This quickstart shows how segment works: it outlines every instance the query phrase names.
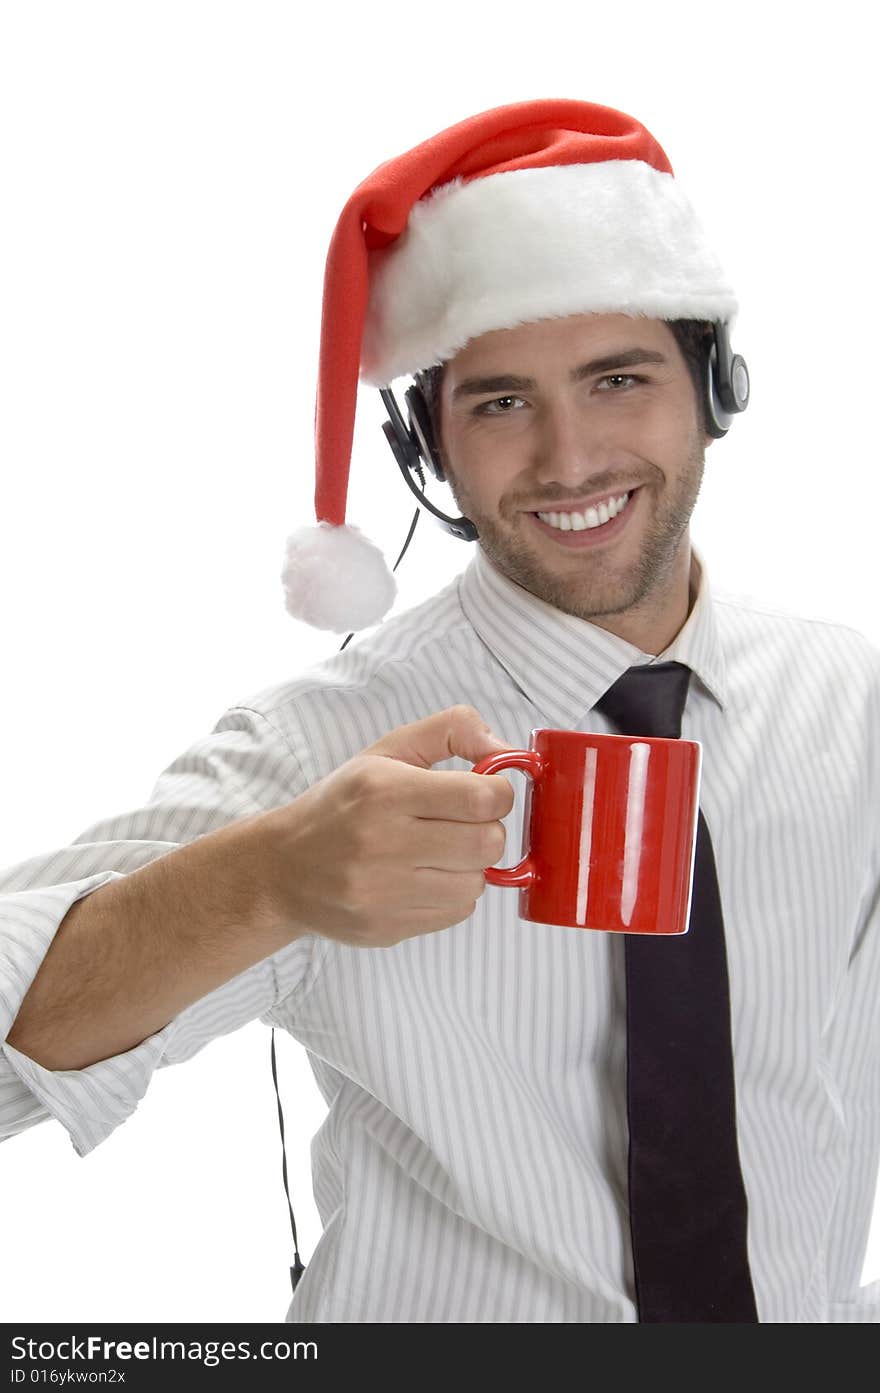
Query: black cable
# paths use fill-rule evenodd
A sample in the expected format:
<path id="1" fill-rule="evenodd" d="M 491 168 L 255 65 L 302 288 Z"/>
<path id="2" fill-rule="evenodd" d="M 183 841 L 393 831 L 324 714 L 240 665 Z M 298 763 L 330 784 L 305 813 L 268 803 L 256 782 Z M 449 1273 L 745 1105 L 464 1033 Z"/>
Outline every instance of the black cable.
<path id="1" fill-rule="evenodd" d="M 271 1062 L 273 1081 L 275 1087 L 283 1155 L 282 1168 L 283 1181 L 289 1210 L 295 1256 L 294 1264 L 290 1269 L 290 1273 L 292 1289 L 295 1292 L 299 1280 L 305 1270 L 299 1254 L 294 1216 L 289 1192 L 283 1114 L 278 1086 L 275 1045 L 275 1027 L 271 1031 Z"/>
<path id="2" fill-rule="evenodd" d="M 294 1250 L 294 1264 L 290 1269 L 291 1285 L 294 1292 L 305 1269 L 300 1257 L 294 1216 L 289 1191 L 283 1111 L 278 1087 L 275 1042 L 275 1027 L 271 1031 L 271 1067 L 276 1096 L 282 1148 L 282 1177 L 289 1211 Z M 417 506 L 406 539 L 391 572 L 396 571 L 412 539 L 420 514 L 420 510 Z M 351 632 L 346 638 L 340 648 L 341 653 L 353 636 Z M 420 468 L 418 472 L 423 491 L 425 484 L 423 472 Z"/>

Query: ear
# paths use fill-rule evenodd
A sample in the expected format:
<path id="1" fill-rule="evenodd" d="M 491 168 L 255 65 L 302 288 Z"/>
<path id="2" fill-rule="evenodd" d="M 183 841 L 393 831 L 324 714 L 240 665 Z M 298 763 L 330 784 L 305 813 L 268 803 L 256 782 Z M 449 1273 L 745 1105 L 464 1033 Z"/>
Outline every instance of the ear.
<path id="1" fill-rule="evenodd" d="M 707 433 L 705 437 L 705 443 L 706 447 L 711 446 L 717 438 Z"/>

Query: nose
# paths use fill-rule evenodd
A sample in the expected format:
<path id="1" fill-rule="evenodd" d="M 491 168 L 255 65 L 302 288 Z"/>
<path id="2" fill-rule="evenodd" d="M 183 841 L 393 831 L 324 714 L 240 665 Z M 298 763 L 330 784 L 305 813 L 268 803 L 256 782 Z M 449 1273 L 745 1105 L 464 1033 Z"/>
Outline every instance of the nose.
<path id="1" fill-rule="evenodd" d="M 607 469 L 609 462 L 609 442 L 600 423 L 570 400 L 560 400 L 545 403 L 535 423 L 533 466 L 536 480 L 542 483 L 557 482 L 571 488 L 582 484 Z"/>

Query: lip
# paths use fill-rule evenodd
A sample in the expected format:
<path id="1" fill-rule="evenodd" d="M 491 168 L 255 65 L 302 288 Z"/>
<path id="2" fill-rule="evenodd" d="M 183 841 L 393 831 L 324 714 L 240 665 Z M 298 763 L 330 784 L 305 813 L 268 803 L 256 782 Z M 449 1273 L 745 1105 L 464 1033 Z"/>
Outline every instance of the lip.
<path id="1" fill-rule="evenodd" d="M 572 549 L 581 549 L 601 546 L 618 538 L 627 526 L 634 511 L 638 508 L 641 486 L 634 489 L 619 491 L 631 493 L 629 500 L 623 511 L 607 523 L 597 528 L 574 531 L 562 531 L 545 523 L 533 512 L 528 514 L 534 526 L 558 545 Z M 570 505 L 566 508 L 548 508 L 541 511 L 584 511 L 589 504 L 574 508 Z M 619 497 L 620 493 L 610 495 L 606 494 L 596 496 L 596 501 L 602 501 L 611 496 Z"/>
<path id="2" fill-rule="evenodd" d="M 548 512 L 584 512 L 602 502 L 608 503 L 612 498 L 616 499 L 626 493 L 634 494 L 641 485 L 624 485 L 611 490 L 560 503 L 554 503 L 542 505 L 539 511 Z M 527 510 L 533 512 L 539 510 Z"/>

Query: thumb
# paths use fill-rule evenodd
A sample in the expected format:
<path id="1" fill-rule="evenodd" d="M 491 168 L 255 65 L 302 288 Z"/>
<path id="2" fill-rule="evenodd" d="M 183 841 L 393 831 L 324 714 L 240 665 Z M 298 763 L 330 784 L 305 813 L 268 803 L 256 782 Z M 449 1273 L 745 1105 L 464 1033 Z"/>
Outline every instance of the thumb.
<path id="1" fill-rule="evenodd" d="M 364 753 L 389 756 L 418 767 L 429 768 L 436 763 L 458 756 L 474 764 L 489 754 L 516 747 L 495 734 L 483 719 L 478 710 L 472 706 L 460 704 L 433 714 L 421 720 L 398 727 L 367 748 Z"/>

